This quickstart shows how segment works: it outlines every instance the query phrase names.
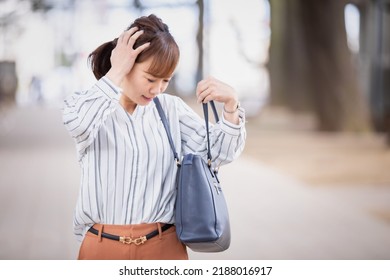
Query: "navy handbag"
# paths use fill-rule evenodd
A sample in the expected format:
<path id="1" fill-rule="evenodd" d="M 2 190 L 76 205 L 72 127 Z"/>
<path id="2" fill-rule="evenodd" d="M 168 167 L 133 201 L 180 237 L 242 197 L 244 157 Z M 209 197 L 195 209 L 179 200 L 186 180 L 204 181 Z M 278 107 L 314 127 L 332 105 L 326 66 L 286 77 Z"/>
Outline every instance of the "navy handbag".
<path id="1" fill-rule="evenodd" d="M 174 146 L 167 119 L 163 111 L 158 98 L 154 98 L 155 104 L 165 128 L 178 167 L 177 181 L 177 195 L 175 208 L 176 232 L 179 240 L 192 250 L 198 252 L 220 252 L 229 248 L 231 237 L 228 210 L 224 195 L 217 175 L 217 171 L 212 168 L 211 163 L 211 158 L 209 134 L 208 109 L 207 104 L 203 104 L 203 110 L 206 124 L 207 136 L 208 159 L 207 162 L 200 156 L 195 154 L 186 154 L 180 162 Z M 213 100 L 211 104 L 216 121 L 218 122 L 218 117 Z"/>

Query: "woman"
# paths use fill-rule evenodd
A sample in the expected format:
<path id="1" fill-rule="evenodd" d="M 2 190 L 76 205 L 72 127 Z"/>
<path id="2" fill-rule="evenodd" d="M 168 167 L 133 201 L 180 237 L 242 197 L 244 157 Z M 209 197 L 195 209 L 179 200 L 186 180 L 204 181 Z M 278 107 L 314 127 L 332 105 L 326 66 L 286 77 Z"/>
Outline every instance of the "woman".
<path id="1" fill-rule="evenodd" d="M 65 100 L 63 120 L 66 127 L 75 140 L 81 168 L 81 186 L 74 216 L 74 231 L 81 243 L 78 259 L 188 259 L 186 247 L 177 239 L 174 226 L 175 180 L 177 170 L 166 133 L 153 100 L 158 97 L 168 119 L 174 143 L 182 155 L 192 151 L 205 156 L 207 152 L 204 121 L 187 105 L 178 97 L 163 93 L 166 89 L 173 75 L 179 59 L 179 49 L 167 26 L 154 15 L 137 18 L 130 27 L 117 38 L 98 47 L 89 57 L 93 72 L 98 81 L 90 90 L 73 94 Z M 236 92 L 226 84 L 211 77 L 198 82 L 196 91 L 198 103 L 213 100 L 224 103 L 224 110 L 220 121 L 211 128 L 211 137 L 213 164 L 219 166 L 228 163 L 237 158 L 243 149 L 245 140 L 245 121 L 244 110 L 240 108 Z"/>

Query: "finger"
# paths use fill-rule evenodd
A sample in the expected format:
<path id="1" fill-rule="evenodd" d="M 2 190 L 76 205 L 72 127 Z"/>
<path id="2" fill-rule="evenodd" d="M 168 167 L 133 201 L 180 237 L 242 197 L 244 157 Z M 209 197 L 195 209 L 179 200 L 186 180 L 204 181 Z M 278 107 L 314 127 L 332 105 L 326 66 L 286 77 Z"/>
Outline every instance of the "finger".
<path id="1" fill-rule="evenodd" d="M 214 100 L 214 96 L 210 94 L 210 95 L 207 96 L 203 101 L 203 103 L 207 103 L 213 100 Z"/>
<path id="2" fill-rule="evenodd" d="M 148 47 L 150 46 L 150 42 L 146 42 L 148 43 L 145 43 L 142 45 L 138 47 L 134 50 L 137 55 L 139 54 Z"/>
<path id="3" fill-rule="evenodd" d="M 138 27 L 133 27 L 128 30 L 123 32 L 120 37 L 121 40 L 120 41 L 127 44 L 130 38 L 138 29 Z"/>
<path id="4" fill-rule="evenodd" d="M 198 96 L 197 101 L 199 103 L 203 103 L 201 102 L 205 103 L 209 101 L 208 100 L 213 97 L 212 96 L 213 88 L 207 88 L 201 92 Z"/>
<path id="5" fill-rule="evenodd" d="M 200 80 L 202 81 L 198 82 L 196 91 L 196 95 L 199 97 L 200 94 L 208 88 L 208 81 L 206 80 Z"/>
<path id="6" fill-rule="evenodd" d="M 136 32 L 131 36 L 130 37 L 127 43 L 129 45 L 133 47 L 136 41 L 144 32 L 143 30 L 140 30 Z"/>

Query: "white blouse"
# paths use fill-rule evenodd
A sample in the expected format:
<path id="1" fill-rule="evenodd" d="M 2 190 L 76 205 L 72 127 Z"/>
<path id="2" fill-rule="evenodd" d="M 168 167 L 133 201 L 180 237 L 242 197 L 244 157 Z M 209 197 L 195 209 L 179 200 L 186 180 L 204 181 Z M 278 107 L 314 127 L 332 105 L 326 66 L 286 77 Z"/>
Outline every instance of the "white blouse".
<path id="1" fill-rule="evenodd" d="M 81 183 L 79 195 L 74 215 L 74 232 L 78 240 L 82 240 L 87 230 L 95 223 L 112 224 L 134 224 L 160 222 L 165 223 L 174 223 L 175 183 L 177 169 L 166 133 L 154 103 L 150 103 L 146 106 L 137 106 L 133 114 L 129 114 L 119 103 L 121 89 L 114 86 L 107 78 L 103 77 L 88 91 L 74 93 L 64 100 L 63 119 L 64 124 L 75 141 L 81 170 Z M 162 94 L 158 96 L 169 123 L 173 140 L 180 158 L 185 153 L 196 153 L 207 157 L 205 121 L 178 97 L 167 94 Z M 210 139 L 214 166 L 219 166 L 230 162 L 239 156 L 244 147 L 246 135 L 244 110 L 240 107 L 239 112 L 240 121 L 239 125 L 228 123 L 222 116 L 220 121 L 210 127 Z"/>

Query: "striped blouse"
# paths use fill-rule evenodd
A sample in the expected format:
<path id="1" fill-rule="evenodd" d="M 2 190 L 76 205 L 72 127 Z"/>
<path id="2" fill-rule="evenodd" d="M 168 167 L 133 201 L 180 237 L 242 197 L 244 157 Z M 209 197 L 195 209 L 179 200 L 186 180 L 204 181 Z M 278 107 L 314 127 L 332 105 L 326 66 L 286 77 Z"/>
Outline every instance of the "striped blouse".
<path id="1" fill-rule="evenodd" d="M 82 240 L 86 232 L 94 223 L 113 224 L 134 224 L 160 222 L 165 223 L 174 223 L 175 183 L 177 169 L 166 133 L 154 103 L 150 103 L 146 106 L 137 106 L 133 114 L 129 114 L 119 103 L 121 89 L 113 85 L 107 78 L 103 77 L 88 91 L 75 93 L 64 99 L 63 122 L 75 142 L 81 170 L 81 184 L 73 220 L 74 232 L 78 240 Z M 162 93 L 159 98 L 168 120 L 173 140 L 179 156 L 191 152 L 207 156 L 205 121 L 178 97 Z M 240 107 L 240 122 L 237 126 L 228 122 L 222 116 L 220 121 L 211 127 L 210 136 L 213 164 L 219 166 L 230 162 L 239 156 L 243 149 L 246 135 L 245 126 L 245 111 Z"/>

